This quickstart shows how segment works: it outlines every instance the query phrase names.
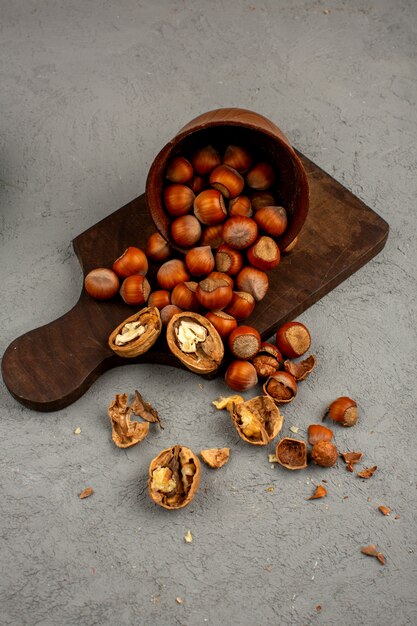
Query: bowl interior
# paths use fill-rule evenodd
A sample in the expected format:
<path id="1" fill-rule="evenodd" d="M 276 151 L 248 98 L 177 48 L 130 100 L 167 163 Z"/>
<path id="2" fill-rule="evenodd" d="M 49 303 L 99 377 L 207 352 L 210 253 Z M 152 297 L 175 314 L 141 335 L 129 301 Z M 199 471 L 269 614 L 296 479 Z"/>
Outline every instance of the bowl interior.
<path id="1" fill-rule="evenodd" d="M 306 218 L 308 207 L 308 189 L 305 171 L 300 161 L 293 151 L 282 141 L 272 134 L 245 126 L 233 125 L 228 123 L 198 129 L 178 136 L 163 148 L 154 161 L 149 172 L 146 188 L 147 201 L 151 216 L 162 236 L 170 242 L 174 249 L 183 251 L 172 240 L 170 234 L 170 224 L 172 219 L 165 211 L 162 200 L 162 192 L 166 182 L 164 175 L 168 162 L 175 156 L 180 155 L 190 158 L 197 148 L 211 144 L 223 154 L 229 144 L 241 145 L 249 149 L 256 161 L 266 160 L 276 169 L 277 179 L 271 191 L 276 198 L 277 205 L 285 206 L 288 216 L 288 225 L 286 231 L 277 241 L 281 249 L 286 247 L 298 234 Z M 248 191 L 245 186 L 244 194 Z"/>

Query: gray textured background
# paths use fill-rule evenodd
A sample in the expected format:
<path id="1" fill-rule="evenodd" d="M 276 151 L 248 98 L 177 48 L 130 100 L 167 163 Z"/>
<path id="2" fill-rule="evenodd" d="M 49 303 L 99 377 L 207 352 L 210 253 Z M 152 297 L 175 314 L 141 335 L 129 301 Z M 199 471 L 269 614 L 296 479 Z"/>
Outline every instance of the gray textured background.
<path id="1" fill-rule="evenodd" d="M 66 312 L 78 298 L 83 278 L 69 241 L 83 230 L 143 192 L 148 166 L 163 144 L 194 115 L 219 106 L 240 105 L 261 112 L 283 127 L 295 146 L 353 191 L 389 222 L 391 231 L 387 246 L 379 256 L 302 316 L 311 331 L 320 366 L 302 386 L 297 402 L 285 409 L 285 435 L 293 423 L 302 429 L 318 419 L 327 403 L 340 394 L 352 394 L 361 405 L 361 421 L 354 430 L 336 430 L 339 449 L 363 449 L 367 463 L 380 466 L 372 480 L 363 482 L 346 472 L 342 463 L 328 471 L 313 468 L 294 474 L 268 465 L 267 451 L 242 444 L 225 416 L 209 404 L 226 389 L 221 381 L 207 382 L 175 369 L 146 366 L 123 367 L 105 374 L 76 404 L 54 414 L 33 413 L 16 403 L 1 384 L 0 459 L 1 623 L 9 625 L 184 625 L 322 624 L 417 624 L 416 583 L 416 279 L 417 5 L 414 0 L 288 1 L 46 1 L 0 0 L 0 73 L 1 341 L 1 351 L 17 336 Z M 200 490 L 191 507 L 171 514 L 152 505 L 145 490 L 148 462 L 163 448 L 176 441 L 195 448 L 226 445 L 232 448 L 231 462 L 219 472 L 204 471 Z M 114 393 L 137 388 L 158 408 L 167 426 L 130 451 L 120 451 L 111 444 L 106 408 Z M 385 567 L 359 553 L 360 545 L 379 543 L 388 561 Z M 328 499 L 306 503 L 315 481 L 328 480 Z M 76 495 L 87 485 L 96 489 L 91 499 L 80 501 Z M 392 507 L 394 514 L 385 518 L 376 510 L 379 503 Z M 183 542 L 187 528 L 194 534 L 193 544 Z"/>

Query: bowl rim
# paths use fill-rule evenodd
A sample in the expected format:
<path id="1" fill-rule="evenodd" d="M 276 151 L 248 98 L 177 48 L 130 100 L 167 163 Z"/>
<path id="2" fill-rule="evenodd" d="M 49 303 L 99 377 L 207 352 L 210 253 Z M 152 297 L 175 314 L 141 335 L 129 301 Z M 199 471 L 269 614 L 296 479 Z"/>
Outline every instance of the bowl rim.
<path id="1" fill-rule="evenodd" d="M 200 115 L 189 122 L 169 141 L 162 148 L 154 159 L 149 169 L 146 182 L 145 197 L 149 213 L 158 231 L 166 240 L 168 232 L 168 241 L 173 249 L 182 253 L 186 253 L 188 249 L 178 246 L 172 239 L 169 232 L 170 219 L 163 207 L 161 191 L 157 191 L 160 173 L 164 170 L 167 162 L 176 146 L 187 138 L 209 128 L 225 126 L 247 128 L 261 133 L 279 144 L 289 155 L 299 176 L 299 198 L 297 206 L 297 221 L 291 224 L 292 228 L 287 229 L 282 236 L 276 239 L 281 251 L 285 249 L 299 234 L 306 220 L 309 208 L 310 190 L 307 174 L 300 158 L 281 129 L 268 119 L 260 114 L 244 109 L 226 109 L 216 109 Z M 254 121 L 248 121 L 230 118 L 216 118 L 200 122 L 198 121 L 208 115 L 217 113 L 227 115 L 227 112 L 250 113 L 271 125 L 271 130 L 259 125 Z"/>

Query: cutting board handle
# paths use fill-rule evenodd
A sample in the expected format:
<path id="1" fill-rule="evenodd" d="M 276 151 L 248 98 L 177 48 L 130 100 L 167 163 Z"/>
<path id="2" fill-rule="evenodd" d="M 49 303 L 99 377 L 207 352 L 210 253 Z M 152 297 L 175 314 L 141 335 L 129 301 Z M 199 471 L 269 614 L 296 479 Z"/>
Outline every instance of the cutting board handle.
<path id="1" fill-rule="evenodd" d="M 12 395 L 20 402 L 32 408 L 47 411 L 54 410 L 67 406 L 81 396 L 103 371 L 114 365 L 117 358 L 97 334 L 103 309 L 83 294 L 75 306 L 68 312 L 57 320 L 24 334 L 13 341 L 6 350 L 2 362 L 2 373 L 5 384 Z"/>

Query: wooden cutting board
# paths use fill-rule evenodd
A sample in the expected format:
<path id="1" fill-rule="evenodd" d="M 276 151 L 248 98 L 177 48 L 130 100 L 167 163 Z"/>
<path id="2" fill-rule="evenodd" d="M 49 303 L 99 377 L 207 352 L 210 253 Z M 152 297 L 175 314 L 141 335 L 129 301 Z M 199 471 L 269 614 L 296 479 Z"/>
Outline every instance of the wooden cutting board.
<path id="1" fill-rule="evenodd" d="M 307 172 L 310 186 L 310 210 L 297 247 L 290 255 L 284 256 L 279 266 L 269 274 L 270 288 L 264 300 L 258 303 L 251 317 L 245 322 L 256 327 L 265 341 L 283 323 L 296 317 L 364 265 L 384 247 L 389 228 L 386 222 L 349 191 L 304 156 L 299 155 Z M 8 390 L 22 404 L 39 411 L 53 411 L 67 406 L 80 397 L 103 372 L 116 366 L 134 363 L 154 363 L 181 366 L 168 350 L 163 332 L 158 341 L 148 353 L 136 359 L 123 359 L 115 355 L 107 346 L 108 336 L 117 325 L 136 311 L 118 298 L 108 302 L 93 301 L 83 290 L 77 304 L 65 315 L 46 325 L 26 333 L 12 342 L 5 352 L 2 362 L 2 375 Z M 94 267 L 109 267 L 128 245 L 144 247 L 148 236 L 155 230 L 147 211 L 144 194 L 79 235 L 72 243 L 85 275 Z M 150 282 L 154 285 L 155 267 L 150 272 Z"/>

